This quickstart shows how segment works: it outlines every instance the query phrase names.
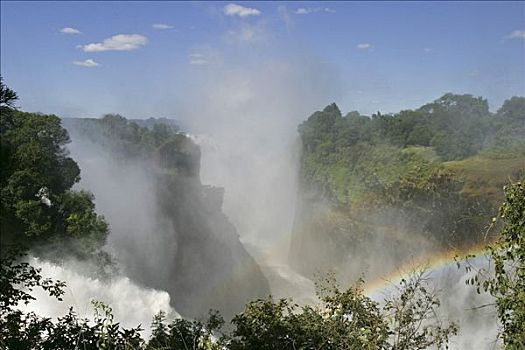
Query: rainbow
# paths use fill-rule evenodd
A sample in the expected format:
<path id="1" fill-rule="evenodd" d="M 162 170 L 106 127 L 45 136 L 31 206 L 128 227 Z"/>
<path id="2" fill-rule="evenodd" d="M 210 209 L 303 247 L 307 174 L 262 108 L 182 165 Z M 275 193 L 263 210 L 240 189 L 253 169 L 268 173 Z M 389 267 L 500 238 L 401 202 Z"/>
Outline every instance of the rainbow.
<path id="1" fill-rule="evenodd" d="M 472 255 L 476 257 L 482 256 L 487 253 L 487 245 L 493 242 L 483 242 L 461 250 L 454 249 L 440 252 L 431 256 L 423 256 L 405 263 L 383 276 L 365 284 L 364 289 L 365 295 L 370 296 L 378 295 L 379 293 L 399 284 L 402 279 L 408 277 L 411 273 L 420 269 L 424 269 L 428 271 L 439 271 L 456 264 L 468 255 Z"/>

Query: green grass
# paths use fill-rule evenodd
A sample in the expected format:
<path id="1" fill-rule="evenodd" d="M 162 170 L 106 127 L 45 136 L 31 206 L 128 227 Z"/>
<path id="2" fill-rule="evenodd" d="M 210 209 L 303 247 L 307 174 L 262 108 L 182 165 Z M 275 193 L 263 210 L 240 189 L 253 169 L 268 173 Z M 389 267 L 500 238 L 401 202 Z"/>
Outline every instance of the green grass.
<path id="1" fill-rule="evenodd" d="M 485 155 L 478 155 L 459 161 L 451 161 L 443 163 L 446 169 L 450 170 L 466 182 L 462 191 L 467 195 L 476 196 L 482 196 L 499 203 L 503 200 L 503 194 L 502 187 L 525 175 L 525 154 L 519 154 L 509 158 L 494 158 L 487 154 Z"/>

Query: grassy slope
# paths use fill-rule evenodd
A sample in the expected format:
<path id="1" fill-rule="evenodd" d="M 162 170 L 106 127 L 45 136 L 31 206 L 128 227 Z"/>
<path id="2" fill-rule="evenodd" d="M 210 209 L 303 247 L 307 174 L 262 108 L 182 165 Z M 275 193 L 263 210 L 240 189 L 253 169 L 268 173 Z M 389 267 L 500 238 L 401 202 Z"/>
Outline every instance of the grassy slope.
<path id="1" fill-rule="evenodd" d="M 506 157 L 496 157 L 487 153 L 478 155 L 457 161 L 451 161 L 443 163 L 444 167 L 453 172 L 462 178 L 465 182 L 462 192 L 467 195 L 478 196 L 484 197 L 491 201 L 499 203 L 503 200 L 503 194 L 502 190 L 503 186 L 508 184 L 512 181 L 516 181 L 517 179 L 525 174 L 525 152 L 520 154 L 507 155 Z"/>

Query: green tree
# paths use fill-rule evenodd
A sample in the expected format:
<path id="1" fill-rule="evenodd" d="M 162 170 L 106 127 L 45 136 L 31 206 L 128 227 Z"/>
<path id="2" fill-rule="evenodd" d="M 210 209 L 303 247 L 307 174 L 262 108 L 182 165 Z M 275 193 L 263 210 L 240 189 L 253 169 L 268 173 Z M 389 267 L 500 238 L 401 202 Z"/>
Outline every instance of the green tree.
<path id="1" fill-rule="evenodd" d="M 20 249 L 12 248 L 8 250 L 4 250 L 0 256 L 0 348 L 5 349 L 32 349 L 37 347 L 41 340 L 42 333 L 52 324 L 48 319 L 38 317 L 33 313 L 24 315 L 21 311 L 16 308 L 18 304 L 22 303 L 26 304 L 36 299 L 29 293 L 36 288 L 41 288 L 47 292 L 52 296 L 59 298 L 64 292 L 65 283 L 58 281 L 53 281 L 42 277 L 39 270 L 26 263 L 20 261 L 24 254 Z"/>
<path id="2" fill-rule="evenodd" d="M 384 349 L 387 343 L 388 331 L 387 324 L 383 318 L 378 304 L 363 295 L 361 287 L 361 282 L 345 291 L 341 291 L 331 282 L 325 286 L 320 287 L 319 292 L 322 302 L 321 306 L 312 306 L 308 305 L 301 308 L 289 300 L 283 299 L 276 301 L 270 298 L 249 303 L 244 312 L 236 316 L 231 323 L 235 326 L 229 348 L 233 350 L 243 349 Z"/>
<path id="3" fill-rule="evenodd" d="M 423 349 L 435 346 L 439 348 L 448 343 L 450 336 L 457 334 L 458 328 L 456 324 L 444 324 L 436 317 L 439 301 L 437 297 L 429 291 L 423 273 L 419 273 L 406 280 L 402 281 L 398 291 L 385 303 L 384 307 L 364 295 L 362 288 L 363 281 L 359 280 L 356 284 L 345 291 L 340 290 L 333 277 L 329 276 L 318 284 L 318 295 L 321 301 L 319 306 L 308 305 L 301 307 L 286 299 L 275 301 L 270 298 L 249 303 L 244 312 L 236 316 L 232 322 L 234 328 L 228 348 L 233 350 L 242 349 L 392 349 L 400 350 Z"/>
<path id="4" fill-rule="evenodd" d="M 497 112 L 493 120 L 492 126 L 493 132 L 491 143 L 492 148 L 496 150 L 498 154 L 506 155 L 504 154 L 514 153 L 521 154 L 525 148 L 525 97 L 517 97 L 515 96 L 505 101 L 502 106 Z"/>
<path id="5" fill-rule="evenodd" d="M 390 344 L 391 348 L 396 350 L 425 349 L 435 346 L 441 348 L 448 343 L 451 336 L 458 334 L 459 326 L 455 323 L 444 324 L 438 316 L 438 309 L 440 305 L 439 299 L 435 293 L 431 292 L 428 288 L 428 282 L 424 271 L 418 271 L 412 275 L 410 279 L 402 279 L 396 296 L 387 300 L 384 309 L 390 322 Z"/>
<path id="6" fill-rule="evenodd" d="M 210 312 L 208 319 L 204 322 L 197 320 L 176 319 L 170 323 L 166 323 L 166 316 L 164 312 L 160 312 L 154 317 L 152 325 L 152 334 L 146 348 L 148 350 L 166 349 L 183 350 L 215 350 L 223 349 L 223 339 L 214 339 L 214 335 L 223 325 L 224 321 L 220 315 L 216 312 Z"/>
<path id="7" fill-rule="evenodd" d="M 502 327 L 501 336 L 506 350 L 516 350 L 525 348 L 525 179 L 504 188 L 506 200 L 500 208 L 498 215 L 503 224 L 499 239 L 493 244 L 488 247 L 490 257 L 494 265 L 493 273 L 482 269 L 476 277 L 469 280 L 471 284 L 481 287 L 495 298 L 497 313 Z M 499 220 L 494 218 L 495 223 Z"/>
<path id="8" fill-rule="evenodd" d="M 80 180 L 80 169 L 74 160 L 69 157 L 65 145 L 70 141 L 68 133 L 61 125 L 60 119 L 56 116 L 21 112 L 12 108 L 17 95 L 2 84 L 2 112 L 0 116 L 1 135 L 0 202 L 0 237 L 3 247 L 13 244 L 21 244 L 30 248 L 37 248 L 49 244 L 67 254 L 71 253 L 85 257 L 87 252 L 98 252 L 105 242 L 108 232 L 107 225 L 101 216 L 97 215 L 94 209 L 93 197 L 89 193 L 71 191 L 71 187 Z M 65 243 L 76 243 L 71 245 Z"/>
<path id="9" fill-rule="evenodd" d="M 18 98 L 17 94 L 3 83 L 3 79 L 0 75 L 0 108 L 14 108 L 14 104 Z"/>
<path id="10" fill-rule="evenodd" d="M 504 119 L 508 122 L 514 122 L 524 124 L 525 122 L 525 97 L 520 97 L 514 96 L 504 102 L 502 106 L 497 113 L 497 117 Z"/>

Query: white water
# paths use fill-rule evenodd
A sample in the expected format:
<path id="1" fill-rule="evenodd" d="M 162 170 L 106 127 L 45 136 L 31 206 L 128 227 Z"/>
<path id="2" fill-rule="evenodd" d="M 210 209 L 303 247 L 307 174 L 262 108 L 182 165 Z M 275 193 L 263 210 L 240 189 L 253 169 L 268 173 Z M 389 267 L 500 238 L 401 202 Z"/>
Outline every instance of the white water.
<path id="1" fill-rule="evenodd" d="M 43 277 L 66 282 L 65 293 L 62 297 L 63 301 L 59 301 L 55 298 L 50 296 L 40 289 L 35 289 L 30 293 L 37 299 L 27 305 L 21 305 L 20 309 L 26 312 L 32 311 L 39 315 L 54 318 L 61 317 L 67 314 L 71 306 L 80 318 L 93 319 L 94 311 L 91 301 L 94 300 L 103 302 L 112 308 L 115 322 L 120 322 L 123 327 L 132 328 L 141 325 L 144 330 L 142 335 L 149 337 L 152 317 L 160 311 L 166 312 L 169 319 L 180 317 L 176 311 L 170 307 L 170 297 L 167 292 L 142 287 L 137 285 L 127 277 L 119 275 L 107 280 L 103 280 L 96 278 L 90 278 L 77 272 L 76 264 L 68 263 L 61 266 L 32 257 L 28 260 L 32 266 L 42 269 L 41 273 Z"/>

